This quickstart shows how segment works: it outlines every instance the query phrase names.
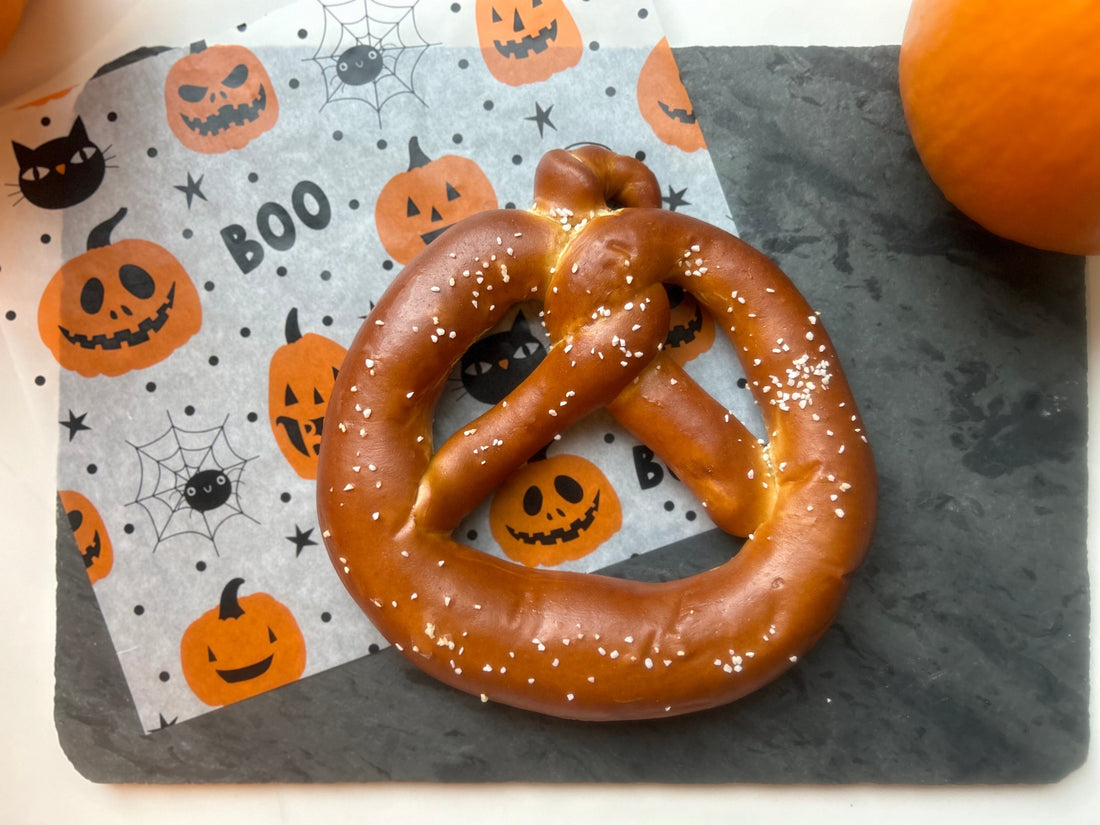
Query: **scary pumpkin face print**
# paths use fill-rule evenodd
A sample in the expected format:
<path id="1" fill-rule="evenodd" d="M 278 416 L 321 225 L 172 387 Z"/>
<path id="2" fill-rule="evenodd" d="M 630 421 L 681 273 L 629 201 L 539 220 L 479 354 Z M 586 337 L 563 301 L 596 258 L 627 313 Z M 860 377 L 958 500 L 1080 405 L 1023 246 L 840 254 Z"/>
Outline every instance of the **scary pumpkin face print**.
<path id="1" fill-rule="evenodd" d="M 572 67 L 580 61 L 583 51 L 580 33 L 574 20 L 562 0 L 477 0 L 475 13 L 479 45 L 487 68 L 498 81 L 514 86 L 544 81 L 556 73 Z"/>
<path id="2" fill-rule="evenodd" d="M 712 318 L 692 295 L 681 288 L 673 285 L 665 285 L 670 307 L 670 329 L 665 341 L 664 351 L 680 364 L 684 364 L 710 349 L 715 339 L 715 324 Z"/>
<path id="3" fill-rule="evenodd" d="M 181 639 L 180 654 L 183 674 L 190 688 L 201 701 L 210 706 L 220 706 L 250 697 L 298 679 L 304 671 L 306 659 L 306 645 L 296 620 L 288 608 L 269 594 L 261 593 L 239 596 L 239 590 L 245 579 L 235 578 L 226 584 L 222 592 L 219 606 L 206 612 L 188 626 Z"/>
<path id="4" fill-rule="evenodd" d="M 89 378 L 98 375 L 116 376 L 161 362 L 191 338 L 201 326 L 202 312 L 197 290 L 179 261 L 167 250 L 153 242 L 130 238 L 111 243 L 109 235 L 127 214 L 123 207 L 112 218 L 94 228 L 88 238 L 88 251 L 65 263 L 49 282 L 38 305 L 38 334 L 61 366 Z"/>
<path id="5" fill-rule="evenodd" d="M 273 127 L 278 117 L 278 102 L 267 71 L 253 52 L 239 45 L 217 45 L 207 48 L 203 42 L 192 46 L 191 53 L 179 59 L 170 69 L 165 80 L 164 95 L 167 120 L 174 134 L 185 147 L 200 153 L 218 153 L 241 148 Z"/>
<path id="6" fill-rule="evenodd" d="M 421 149 L 416 136 L 409 141 L 410 164 L 407 171 L 394 176 L 383 187 L 376 202 L 375 223 L 379 237 L 388 254 L 398 262 L 405 264 L 454 223 L 479 212 L 496 208 L 497 198 L 489 179 L 474 161 L 460 156 L 446 155 L 432 160 Z"/>
<path id="7" fill-rule="evenodd" d="M 297 310 L 293 308 L 288 315 L 285 328 L 286 343 L 273 354 L 269 367 L 268 409 L 272 430 L 281 452 L 300 477 L 315 480 L 325 412 L 337 375 L 346 354 L 344 347 L 323 336 L 312 333 L 302 334 L 299 328 Z"/>
<path id="8" fill-rule="evenodd" d="M 670 46 L 666 38 L 662 38 L 648 56 L 639 74 L 637 85 L 637 98 L 640 112 L 655 134 L 662 142 L 677 147 L 686 152 L 692 152 L 705 148 L 705 142 L 696 118 L 692 104 L 684 87 Z"/>
<path id="9" fill-rule="evenodd" d="M 113 565 L 113 548 L 104 521 L 95 507 L 83 494 L 69 490 L 59 491 L 59 497 L 91 583 L 95 584 L 109 573 Z"/>
<path id="10" fill-rule="evenodd" d="M 622 512 L 618 496 L 605 476 L 593 463 L 576 455 L 560 454 L 541 460 L 532 461 L 520 468 L 496 491 L 490 505 L 490 530 L 508 558 L 528 566 L 553 566 L 581 558 L 592 552 L 622 527 Z"/>

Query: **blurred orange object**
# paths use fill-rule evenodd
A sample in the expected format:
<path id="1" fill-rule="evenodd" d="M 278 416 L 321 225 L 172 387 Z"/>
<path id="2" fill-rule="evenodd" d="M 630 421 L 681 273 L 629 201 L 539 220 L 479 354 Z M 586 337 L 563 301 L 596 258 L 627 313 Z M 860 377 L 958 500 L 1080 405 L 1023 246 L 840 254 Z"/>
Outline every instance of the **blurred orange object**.
<path id="1" fill-rule="evenodd" d="M 1100 254 L 1100 52 L 1100 4 L 1094 0 L 1062 0 L 1044 3 L 1033 0 L 913 0 L 903 37 L 898 71 L 904 112 L 917 150 L 932 179 L 956 207 L 989 230 L 1001 236 L 1036 247 L 1075 254 Z"/>
<path id="2" fill-rule="evenodd" d="M 26 0 L 0 0 L 0 52 L 3 52 L 19 24 Z"/>

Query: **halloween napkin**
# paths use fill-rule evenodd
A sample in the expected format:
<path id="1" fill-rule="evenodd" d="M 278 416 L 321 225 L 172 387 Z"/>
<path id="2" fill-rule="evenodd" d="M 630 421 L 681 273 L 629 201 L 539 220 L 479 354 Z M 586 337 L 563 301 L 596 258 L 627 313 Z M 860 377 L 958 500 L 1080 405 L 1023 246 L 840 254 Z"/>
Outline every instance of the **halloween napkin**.
<path id="1" fill-rule="evenodd" d="M 400 2 L 304 0 L 261 20 L 181 48 L 149 48 L 120 59 L 84 85 L 5 114 L 0 143 L 0 176 L 5 188 L 0 246 L 0 321 L 24 394 L 58 391 L 58 490 L 145 731 L 176 723 L 377 651 L 386 644 L 343 590 L 323 550 L 314 505 L 314 481 L 325 406 L 346 347 L 394 275 L 447 227 L 478 210 L 529 206 L 535 165 L 546 150 L 594 142 L 645 160 L 661 182 L 664 206 L 736 230 L 653 7 L 605 2 Z M 455 532 L 469 545 L 520 563 L 590 571 L 713 527 L 699 507 L 659 461 L 605 415 L 595 415 L 551 444 Z M 437 438 L 448 436 L 508 393 L 545 355 L 547 341 L 537 306 L 519 306 L 455 366 L 436 421 Z M 733 353 L 690 297 L 675 295 L 668 345 L 699 381 L 758 433 L 760 424 L 749 394 L 729 379 Z M 552 540 L 543 540 L 546 507 L 562 511 L 565 520 Z"/>

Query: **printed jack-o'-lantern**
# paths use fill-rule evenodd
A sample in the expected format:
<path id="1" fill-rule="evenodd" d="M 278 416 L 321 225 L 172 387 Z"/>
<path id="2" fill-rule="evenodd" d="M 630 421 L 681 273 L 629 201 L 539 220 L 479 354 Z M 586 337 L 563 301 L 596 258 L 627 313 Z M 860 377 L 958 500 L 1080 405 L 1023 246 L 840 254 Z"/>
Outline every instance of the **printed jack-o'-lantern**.
<path id="1" fill-rule="evenodd" d="M 428 244 L 455 223 L 478 212 L 496 208 L 497 198 L 491 183 L 479 166 L 470 159 L 454 155 L 445 155 L 433 160 L 424 154 L 415 135 L 409 142 L 409 166 L 407 171 L 394 176 L 383 187 L 376 202 L 375 223 L 379 237 L 388 254 L 402 264 L 407 263 Z"/>
<path id="2" fill-rule="evenodd" d="M 670 329 L 665 341 L 664 351 L 682 365 L 710 349 L 715 339 L 715 325 L 713 319 L 690 293 L 675 285 L 664 285 L 669 297 L 670 313 Z"/>
<path id="3" fill-rule="evenodd" d="M 494 77 L 505 84 L 516 86 L 546 80 L 554 74 L 574 66 L 580 61 L 583 51 L 580 33 L 574 20 L 562 0 L 477 0 L 475 13 L 479 44 L 486 66 Z"/>
<path id="4" fill-rule="evenodd" d="M 200 153 L 218 153 L 241 148 L 273 127 L 278 117 L 279 106 L 272 83 L 264 66 L 253 52 L 240 45 L 217 45 L 208 47 L 202 42 L 192 45 L 191 52 L 174 63 L 166 76 L 164 94 L 167 118 L 170 128 L 185 147 Z"/>
<path id="5" fill-rule="evenodd" d="M 269 416 L 276 443 L 291 466 L 303 479 L 315 479 L 325 413 L 337 374 L 346 354 L 344 347 L 326 337 L 312 333 L 302 334 L 299 328 L 297 309 L 292 309 L 288 314 L 285 327 L 286 344 L 276 350 L 270 361 L 268 402 Z"/>
<path id="6" fill-rule="evenodd" d="M 65 263 L 49 282 L 38 304 L 38 334 L 62 367 L 88 377 L 99 375 L 116 376 L 163 361 L 201 328 L 202 312 L 197 290 L 179 261 L 166 249 L 148 240 L 126 239 L 110 243 L 110 234 L 128 212 L 123 207 L 111 218 L 94 228 L 88 236 L 87 251 Z"/>
<path id="7" fill-rule="evenodd" d="M 553 566 L 581 558 L 591 553 L 622 527 L 622 510 L 617 494 L 601 470 L 589 460 L 570 454 L 559 454 L 540 460 L 533 460 L 519 468 L 495 493 L 490 505 L 490 529 L 497 542 L 508 557 L 527 566 Z"/>
<path id="8" fill-rule="evenodd" d="M 245 579 L 235 578 L 226 584 L 222 592 L 219 606 L 206 612 L 188 626 L 181 639 L 180 650 L 182 671 L 187 682 L 197 697 L 207 705 L 220 706 L 253 696 L 296 680 L 304 671 L 306 659 L 306 644 L 295 618 L 286 606 L 267 593 L 254 593 L 241 597 L 238 592 Z"/>
<path id="9" fill-rule="evenodd" d="M 113 549 L 105 523 L 94 505 L 81 493 L 69 490 L 59 491 L 59 497 L 90 580 L 93 584 L 102 579 L 110 572 L 113 565 Z"/>
<path id="10" fill-rule="evenodd" d="M 662 38 L 653 49 L 642 66 L 637 83 L 637 100 L 642 115 L 657 137 L 664 143 L 675 146 L 686 152 L 691 152 L 705 148 L 705 140 L 696 119 L 693 107 L 682 81 L 670 46 L 666 38 Z"/>

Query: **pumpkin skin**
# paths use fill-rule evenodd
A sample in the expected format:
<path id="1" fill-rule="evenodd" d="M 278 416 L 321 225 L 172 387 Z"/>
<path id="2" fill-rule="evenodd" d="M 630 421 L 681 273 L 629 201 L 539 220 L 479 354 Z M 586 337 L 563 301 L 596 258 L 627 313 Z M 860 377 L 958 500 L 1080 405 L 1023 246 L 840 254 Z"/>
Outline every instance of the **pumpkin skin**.
<path id="1" fill-rule="evenodd" d="M 110 244 L 109 235 L 126 214 L 125 207 L 107 221 L 93 229 L 88 239 L 88 251 L 66 262 L 50 280 L 39 302 L 37 321 L 40 337 L 61 366 L 89 378 L 98 375 L 116 376 L 160 362 L 189 340 L 201 328 L 202 312 L 198 292 L 180 262 L 166 249 L 148 240 L 126 239 Z"/>
<path id="2" fill-rule="evenodd" d="M 479 46 L 487 68 L 497 80 L 511 86 L 517 86 L 546 80 L 554 74 L 578 64 L 584 51 L 578 26 L 562 0 L 477 0 L 475 12 Z"/>
<path id="3" fill-rule="evenodd" d="M 497 197 L 488 177 L 474 161 L 460 156 L 445 155 L 433 160 L 424 155 L 415 136 L 409 142 L 410 163 L 408 170 L 389 179 L 379 194 L 375 210 L 375 223 L 379 238 L 388 254 L 399 263 L 406 264 L 451 225 L 467 217 L 497 207 Z"/>
<path id="4" fill-rule="evenodd" d="M 668 353 L 677 363 L 683 365 L 710 349 L 715 339 L 715 324 L 713 319 L 690 293 L 676 287 L 666 285 L 666 291 L 669 295 L 670 311 L 670 329 L 665 341 L 664 352 Z"/>
<path id="5" fill-rule="evenodd" d="M 242 148 L 275 125 L 279 110 L 278 100 L 266 69 L 254 53 L 240 45 L 217 45 L 209 47 L 199 43 L 192 46 L 192 52 L 176 61 L 170 69 L 165 79 L 164 98 L 168 124 L 181 144 L 196 152 L 211 154 Z"/>
<path id="6" fill-rule="evenodd" d="M 534 460 L 521 467 L 496 491 L 490 505 L 490 530 L 508 558 L 530 567 L 553 566 L 581 558 L 591 553 L 620 529 L 622 524 L 621 504 L 612 486 L 599 468 L 588 460 L 572 454 L 560 454 L 541 460 Z"/>
<path id="7" fill-rule="evenodd" d="M 305 479 L 315 479 L 325 411 L 340 367 L 346 354 L 345 348 L 331 339 L 312 333 L 302 334 L 298 328 L 297 309 L 292 309 L 288 315 L 285 332 L 287 343 L 276 350 L 269 363 L 268 400 L 269 417 L 275 440 L 284 456 L 298 475 Z"/>
<path id="8" fill-rule="evenodd" d="M 1033 247 L 1078 255 L 1100 255 L 1100 108 L 1096 98 L 1100 69 L 1096 46 L 1100 36 L 1100 4 L 1078 0 L 1043 4 L 1028 0 L 914 0 L 902 37 L 899 64 L 899 87 L 906 120 L 921 162 L 949 202 L 992 233 Z"/>
<path id="9" fill-rule="evenodd" d="M 77 545 L 83 559 L 86 570 L 92 585 L 108 575 L 113 566 L 113 549 L 105 523 L 95 506 L 81 493 L 70 490 L 59 491 L 60 502 L 65 511 Z"/>
<path id="10" fill-rule="evenodd" d="M 640 112 L 655 134 L 662 142 L 677 147 L 686 152 L 693 152 L 705 148 L 706 144 L 696 118 L 691 101 L 683 84 L 670 46 L 666 38 L 662 38 L 649 54 L 638 76 L 636 94 Z"/>
<path id="11" fill-rule="evenodd" d="M 181 639 L 180 654 L 183 674 L 190 688 L 201 701 L 210 706 L 220 706 L 241 700 L 294 681 L 305 671 L 306 645 L 296 620 L 288 608 L 269 594 L 259 592 L 239 597 L 239 589 L 244 580 L 236 577 L 228 582 L 223 590 L 219 606 L 204 613 L 187 627 Z"/>

